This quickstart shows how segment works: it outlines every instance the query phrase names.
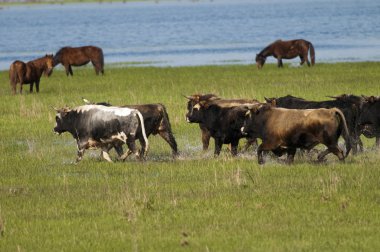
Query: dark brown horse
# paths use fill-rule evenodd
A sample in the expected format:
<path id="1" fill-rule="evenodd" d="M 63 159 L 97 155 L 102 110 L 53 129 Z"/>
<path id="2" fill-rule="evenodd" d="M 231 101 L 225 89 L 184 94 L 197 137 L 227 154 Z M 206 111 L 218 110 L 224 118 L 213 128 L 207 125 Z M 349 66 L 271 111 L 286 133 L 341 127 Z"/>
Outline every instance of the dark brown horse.
<path id="1" fill-rule="evenodd" d="M 95 69 L 96 75 L 100 72 L 104 75 L 104 58 L 102 49 L 98 47 L 92 46 L 85 46 L 81 47 L 63 47 L 55 54 L 54 59 L 54 66 L 61 64 L 65 67 L 66 73 L 68 77 L 69 74 L 73 76 L 72 66 L 82 66 L 87 64 L 91 61 Z"/>
<path id="2" fill-rule="evenodd" d="M 278 62 L 278 67 L 283 67 L 282 59 L 291 59 L 299 56 L 301 60 L 301 65 L 306 61 L 308 66 L 315 64 L 315 51 L 313 46 L 311 42 L 302 39 L 293 40 L 287 41 L 278 40 L 272 43 L 263 49 L 260 53 L 256 55 L 256 61 L 258 69 L 261 69 L 265 63 L 267 57 L 272 56 L 276 58 Z M 310 51 L 311 65 L 308 56 L 308 52 Z"/>
<path id="3" fill-rule="evenodd" d="M 36 85 L 36 91 L 39 92 L 39 86 L 40 80 L 42 73 L 49 77 L 53 70 L 53 64 L 54 62 L 53 55 L 47 55 L 47 53 L 44 57 L 24 63 L 24 62 L 17 60 L 12 63 L 10 67 L 9 74 L 10 84 L 12 89 L 12 93 L 16 95 L 16 89 L 17 83 L 20 83 L 20 92 L 22 94 L 23 84 L 30 84 L 30 92 L 33 93 L 33 88 L 34 82 Z"/>

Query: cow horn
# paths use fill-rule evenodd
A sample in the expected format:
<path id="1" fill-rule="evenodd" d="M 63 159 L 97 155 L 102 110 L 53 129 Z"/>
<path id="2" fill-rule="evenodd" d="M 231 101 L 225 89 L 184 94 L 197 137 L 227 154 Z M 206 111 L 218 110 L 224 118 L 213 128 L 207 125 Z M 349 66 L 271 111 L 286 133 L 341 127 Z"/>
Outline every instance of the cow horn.
<path id="1" fill-rule="evenodd" d="M 187 96 L 182 94 L 182 96 L 189 100 L 190 100 L 194 97 L 190 96 Z"/>
<path id="2" fill-rule="evenodd" d="M 86 105 L 93 104 L 91 102 L 83 97 L 82 96 L 82 100 L 83 100 L 85 104 L 88 104 Z"/>

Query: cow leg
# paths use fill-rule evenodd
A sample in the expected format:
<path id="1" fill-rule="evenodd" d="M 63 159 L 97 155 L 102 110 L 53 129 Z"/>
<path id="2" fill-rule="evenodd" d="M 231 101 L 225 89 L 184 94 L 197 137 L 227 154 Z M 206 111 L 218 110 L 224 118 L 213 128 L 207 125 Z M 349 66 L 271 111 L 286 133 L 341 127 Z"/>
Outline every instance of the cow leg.
<path id="1" fill-rule="evenodd" d="M 33 93 L 33 90 L 34 82 L 31 82 L 30 85 L 30 93 Z"/>
<path id="2" fill-rule="evenodd" d="M 129 135 L 127 139 L 127 145 L 129 149 L 131 152 L 131 153 L 135 154 L 138 159 L 142 158 L 144 157 L 140 157 L 139 153 L 136 147 L 135 141 L 135 137 Z M 130 153 L 127 155 L 128 156 Z"/>
<path id="3" fill-rule="evenodd" d="M 208 149 L 211 136 L 209 130 L 202 125 L 199 125 L 201 130 L 202 136 L 202 140 L 203 150 L 206 151 Z"/>
<path id="4" fill-rule="evenodd" d="M 237 152 L 239 140 L 231 142 L 231 154 L 234 156 L 238 155 L 237 154 Z"/>
<path id="5" fill-rule="evenodd" d="M 214 156 L 218 156 L 220 153 L 222 148 L 223 142 L 221 138 L 215 138 L 215 145 Z"/>
<path id="6" fill-rule="evenodd" d="M 265 163 L 265 161 L 263 157 L 263 150 L 264 152 L 263 148 L 263 144 L 260 144 L 257 150 L 258 162 L 260 165 Z"/>
<path id="7" fill-rule="evenodd" d="M 107 149 L 102 149 L 102 153 L 101 153 L 103 158 L 107 161 L 111 163 L 113 163 L 113 162 L 110 157 L 108 152 Z"/>
<path id="8" fill-rule="evenodd" d="M 344 161 L 345 157 L 342 150 L 337 146 L 332 146 L 334 147 L 329 147 L 330 151 L 331 152 L 336 155 L 339 159 L 340 161 Z"/>
<path id="9" fill-rule="evenodd" d="M 318 162 L 322 162 L 324 161 L 324 157 L 331 152 L 329 151 L 331 150 L 327 149 L 325 150 L 319 154 L 317 158 Z"/>
<path id="10" fill-rule="evenodd" d="M 172 132 L 166 130 L 164 131 L 159 131 L 159 135 L 169 144 L 172 150 L 172 153 L 173 157 L 178 156 L 178 152 L 177 145 L 176 141 L 172 133 Z"/>
<path id="11" fill-rule="evenodd" d="M 257 149 L 258 142 L 257 144 L 257 139 L 255 138 L 247 138 L 247 141 L 244 147 L 244 151 L 247 151 L 250 146 L 256 146 Z"/>
<path id="12" fill-rule="evenodd" d="M 114 147 L 119 157 L 120 157 L 124 154 L 123 149 L 121 145 L 115 145 Z"/>
<path id="13" fill-rule="evenodd" d="M 141 136 L 139 139 L 139 140 L 141 147 L 140 154 L 139 152 L 140 157 L 141 157 L 145 158 L 146 154 L 145 150 L 146 146 L 146 143 L 143 137 Z"/>
<path id="14" fill-rule="evenodd" d="M 82 160 L 85 150 L 83 147 L 82 149 L 78 149 L 77 154 L 76 163 L 80 162 Z"/>
<path id="15" fill-rule="evenodd" d="M 380 148 L 380 137 L 376 137 L 376 143 L 375 147 L 378 148 Z"/>
<path id="16" fill-rule="evenodd" d="M 296 148 L 289 148 L 287 151 L 287 164 L 292 164 L 294 161 L 294 157 L 296 152 Z"/>

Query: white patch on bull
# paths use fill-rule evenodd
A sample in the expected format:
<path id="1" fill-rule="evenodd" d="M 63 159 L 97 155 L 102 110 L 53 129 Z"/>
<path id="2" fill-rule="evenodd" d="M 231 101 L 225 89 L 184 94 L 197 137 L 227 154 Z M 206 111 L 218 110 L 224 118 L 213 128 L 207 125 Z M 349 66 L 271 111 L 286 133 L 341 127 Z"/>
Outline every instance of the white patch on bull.
<path id="1" fill-rule="evenodd" d="M 201 107 L 202 106 L 198 103 L 192 108 L 195 109 L 199 110 Z"/>
<path id="2" fill-rule="evenodd" d="M 92 109 L 96 109 L 102 111 L 112 113 L 116 115 L 117 116 L 126 116 L 130 115 L 137 110 L 129 108 L 123 107 L 108 107 L 100 105 L 84 105 L 79 107 L 78 106 L 75 110 L 79 113 L 80 112 L 86 112 Z"/>
<path id="3" fill-rule="evenodd" d="M 245 116 L 247 116 L 251 114 L 251 111 L 249 109 L 245 114 Z"/>
<path id="4" fill-rule="evenodd" d="M 105 144 L 112 143 L 116 141 L 123 141 L 121 142 L 126 143 L 127 139 L 127 137 L 125 133 L 124 132 L 120 132 L 116 135 L 112 135 L 111 138 L 107 139 L 100 139 L 101 143 Z"/>

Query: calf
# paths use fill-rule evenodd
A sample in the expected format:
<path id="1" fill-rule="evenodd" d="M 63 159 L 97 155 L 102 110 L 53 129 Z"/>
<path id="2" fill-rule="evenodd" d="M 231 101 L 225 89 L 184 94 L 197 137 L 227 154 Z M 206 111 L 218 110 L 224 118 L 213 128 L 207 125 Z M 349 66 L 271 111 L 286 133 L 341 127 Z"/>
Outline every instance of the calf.
<path id="1" fill-rule="evenodd" d="M 195 95 L 187 97 L 189 99 L 188 106 L 188 112 L 186 115 L 186 120 L 190 123 L 199 123 L 201 128 L 207 131 L 207 134 L 215 139 L 215 147 L 214 154 L 219 155 L 223 144 L 231 144 L 231 154 L 236 156 L 239 139 L 245 137 L 241 132 L 240 129 L 244 121 L 244 114 L 237 108 L 242 105 L 251 105 L 258 102 L 251 100 L 244 100 L 248 102 L 243 104 L 242 100 L 222 100 L 211 94 L 207 95 Z"/>
<path id="2" fill-rule="evenodd" d="M 147 151 L 149 144 L 146 136 L 143 117 L 139 111 L 135 109 L 116 107 L 108 107 L 100 105 L 85 105 L 70 109 L 66 108 L 57 110 L 56 121 L 56 125 L 53 131 L 58 134 L 69 132 L 77 141 L 78 150 L 76 162 L 79 162 L 82 158 L 86 149 L 93 148 L 101 148 L 102 152 L 102 157 L 112 163 L 108 153 L 112 147 L 116 147 L 119 157 L 124 160 L 131 152 L 139 156 L 138 152 L 135 146 L 135 138 L 138 132 L 140 125 L 145 144 L 145 151 Z M 129 151 L 123 155 L 121 146 L 125 143 L 128 145 Z"/>
<path id="3" fill-rule="evenodd" d="M 359 120 L 359 127 L 361 132 L 364 136 L 368 138 L 372 138 L 375 137 L 376 139 L 376 145 L 375 145 L 378 149 L 380 146 L 380 97 L 377 97 L 371 96 L 369 97 L 364 97 L 365 101 L 362 107 L 362 111 Z"/>
<path id="4" fill-rule="evenodd" d="M 151 134 L 155 135 L 158 134 L 171 146 L 172 152 L 173 157 L 177 157 L 179 153 L 178 154 L 177 144 L 172 131 L 170 122 L 168 114 L 164 105 L 159 103 L 155 104 L 129 105 L 122 106 L 122 108 L 129 108 L 136 109 L 143 115 L 146 135 L 148 138 Z M 142 132 L 139 128 L 135 136 L 137 140 L 138 138 L 142 148 L 141 155 L 144 156 L 145 143 L 143 135 L 140 133 Z M 97 104 L 108 106 L 112 106 L 108 103 L 104 102 L 96 103 Z M 83 99 L 86 104 L 93 104 L 89 100 Z"/>
<path id="5" fill-rule="evenodd" d="M 348 136 L 348 129 L 346 123 L 343 113 L 337 108 L 327 109 L 309 109 L 305 110 L 276 108 L 269 104 L 256 105 L 249 109 L 245 108 L 246 116 L 243 127 L 241 128 L 242 132 L 252 137 L 256 137 L 262 139 L 262 143 L 258 148 L 258 164 L 264 164 L 263 151 L 270 151 L 279 156 L 287 152 L 287 162 L 292 164 L 297 147 L 310 150 L 319 143 L 326 145 L 328 149 L 317 156 L 320 162 L 330 151 L 343 161 L 345 157 L 342 150 L 338 146 L 338 138 L 343 130 L 344 135 Z M 350 150 L 350 146 L 349 137 L 346 138 L 348 148 L 345 156 L 347 156 Z"/>
<path id="6" fill-rule="evenodd" d="M 343 95 L 331 97 L 335 100 L 319 101 L 310 101 L 288 95 L 283 97 L 275 98 L 265 98 L 268 103 L 272 103 L 274 101 L 276 106 L 279 107 L 291 109 L 306 109 L 329 108 L 333 108 L 335 107 L 341 110 L 345 117 L 349 131 L 350 142 L 352 145 L 353 154 L 357 154 L 359 146 L 359 151 L 363 151 L 363 145 L 360 139 L 360 132 L 358 126 L 358 122 L 361 109 L 364 99 L 358 96 L 352 95 L 343 94 Z"/>

